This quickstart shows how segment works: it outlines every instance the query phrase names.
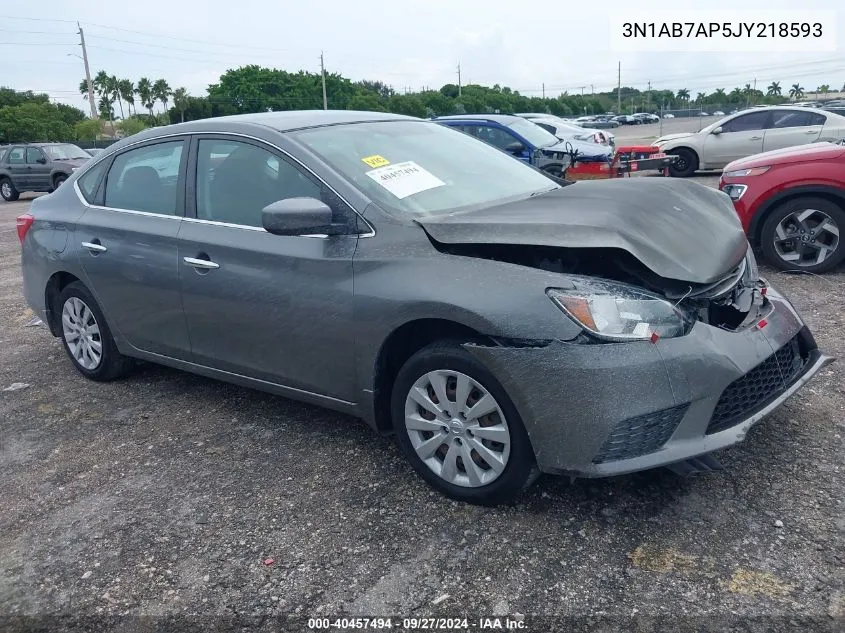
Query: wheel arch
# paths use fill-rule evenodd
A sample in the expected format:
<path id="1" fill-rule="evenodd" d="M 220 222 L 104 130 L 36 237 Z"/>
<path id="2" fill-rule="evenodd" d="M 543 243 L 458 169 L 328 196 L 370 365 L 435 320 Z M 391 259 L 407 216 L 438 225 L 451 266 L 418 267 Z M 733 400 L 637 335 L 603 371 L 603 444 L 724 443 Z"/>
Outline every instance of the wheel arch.
<path id="1" fill-rule="evenodd" d="M 63 290 L 70 284 L 76 282 L 83 283 L 77 276 L 65 271 L 57 271 L 51 275 L 46 284 L 45 289 L 45 309 L 47 317 L 47 325 L 52 335 L 57 337 L 61 335 L 59 319 L 60 311 L 55 303 Z"/>
<path id="2" fill-rule="evenodd" d="M 397 373 L 409 358 L 419 350 L 436 341 L 453 340 L 461 342 L 479 342 L 490 343 L 490 339 L 470 326 L 453 320 L 438 318 L 419 318 L 404 323 L 396 328 L 386 337 L 378 351 L 373 368 L 373 423 L 377 431 L 386 432 L 392 430 L 391 411 L 391 396 Z"/>
<path id="3" fill-rule="evenodd" d="M 784 203 L 797 198 L 808 196 L 823 198 L 845 209 L 845 189 L 827 185 L 800 185 L 785 189 L 773 195 L 762 203 L 752 218 L 749 227 L 748 235 L 752 245 L 759 246 L 761 242 L 761 232 L 766 219 L 771 212 L 779 206 Z"/>

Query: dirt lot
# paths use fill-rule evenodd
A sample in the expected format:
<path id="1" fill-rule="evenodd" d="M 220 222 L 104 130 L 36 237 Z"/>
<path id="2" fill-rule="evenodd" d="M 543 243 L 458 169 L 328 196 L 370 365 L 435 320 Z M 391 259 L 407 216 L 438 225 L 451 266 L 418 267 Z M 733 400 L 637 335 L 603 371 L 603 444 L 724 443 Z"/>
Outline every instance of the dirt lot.
<path id="1" fill-rule="evenodd" d="M 21 297 L 20 259 L 13 219 L 28 207 L 22 202 L 0 207 L 0 630 L 28 629 L 130 630 L 128 623 L 153 625 L 154 620 L 115 620 L 116 616 L 174 616 L 169 630 L 239 621 L 264 630 L 305 631 L 305 616 L 373 615 L 430 616 L 524 615 L 524 630 L 708 630 L 841 631 L 845 617 L 843 519 L 845 407 L 845 363 L 835 363 L 750 433 L 744 444 L 718 454 L 726 470 L 685 480 L 665 470 L 590 482 L 544 477 L 514 506 L 489 510 L 452 502 L 427 489 L 400 457 L 391 440 L 374 436 L 363 422 L 306 405 L 151 365 L 116 383 L 98 385 L 79 376 L 44 327 L 26 325 L 32 316 Z M 827 352 L 845 359 L 845 272 L 817 277 L 778 274 L 763 267 L 770 280 L 792 297 Z M 299 620 L 279 620 L 263 617 L 291 613 Z M 29 386 L 8 392 L 14 382 Z"/>
<path id="2" fill-rule="evenodd" d="M 696 132 L 721 118 L 712 117 L 702 117 L 665 119 L 660 122 L 642 125 L 626 125 L 608 130 L 615 135 L 617 145 L 646 144 L 663 135 L 687 132 Z"/>

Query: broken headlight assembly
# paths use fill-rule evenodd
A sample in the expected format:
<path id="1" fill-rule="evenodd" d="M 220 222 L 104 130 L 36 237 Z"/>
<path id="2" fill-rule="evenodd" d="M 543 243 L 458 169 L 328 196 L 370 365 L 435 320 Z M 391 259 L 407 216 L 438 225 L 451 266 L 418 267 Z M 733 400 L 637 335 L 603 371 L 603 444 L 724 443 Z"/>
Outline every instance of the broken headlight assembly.
<path id="1" fill-rule="evenodd" d="M 561 310 L 587 331 L 598 338 L 613 341 L 642 340 L 679 337 L 689 332 L 694 320 L 675 305 L 661 297 L 639 288 L 625 284 L 595 279 L 570 277 L 575 289 L 549 288 L 546 294 Z"/>

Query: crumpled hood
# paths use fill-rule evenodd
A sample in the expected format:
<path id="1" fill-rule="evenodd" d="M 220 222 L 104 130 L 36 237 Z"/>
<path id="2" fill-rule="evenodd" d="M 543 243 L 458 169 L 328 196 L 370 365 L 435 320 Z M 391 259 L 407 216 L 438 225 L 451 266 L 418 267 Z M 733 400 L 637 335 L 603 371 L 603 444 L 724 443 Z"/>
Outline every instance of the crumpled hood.
<path id="1" fill-rule="evenodd" d="M 686 180 L 651 178 L 629 178 L 600 181 L 584 181 L 521 201 L 482 209 L 416 219 L 434 241 L 446 244 L 498 244 L 546 246 L 570 248 L 617 248 L 629 252 L 653 272 L 662 277 L 705 285 L 717 281 L 738 265 L 747 252 L 747 240 L 729 198 L 717 190 Z"/>
<path id="2" fill-rule="evenodd" d="M 661 143 L 679 139 L 691 137 L 696 135 L 695 133 L 687 132 L 685 133 L 678 133 L 665 135 L 657 139 L 653 144 L 657 145 Z"/>
<path id="3" fill-rule="evenodd" d="M 594 143 L 574 139 L 570 140 L 565 140 L 560 143 L 547 147 L 541 148 L 545 151 L 566 152 L 577 151 L 579 159 L 601 160 L 610 161 L 613 151 L 611 147 Z"/>

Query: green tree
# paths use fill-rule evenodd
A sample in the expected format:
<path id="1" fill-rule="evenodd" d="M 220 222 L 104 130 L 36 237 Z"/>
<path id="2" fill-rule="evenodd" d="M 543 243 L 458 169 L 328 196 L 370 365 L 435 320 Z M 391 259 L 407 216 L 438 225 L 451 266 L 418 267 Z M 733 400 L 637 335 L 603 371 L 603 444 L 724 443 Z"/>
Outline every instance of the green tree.
<path id="1" fill-rule="evenodd" d="M 157 79 L 153 85 L 152 88 L 154 99 L 161 102 L 165 110 L 167 109 L 168 102 L 171 95 L 171 89 L 167 81 L 163 79 Z"/>
<path id="2" fill-rule="evenodd" d="M 766 96 L 779 97 L 782 95 L 782 89 L 779 81 L 773 81 L 767 88 Z"/>
<path id="3" fill-rule="evenodd" d="M 36 101 L 29 101 L 16 105 L 0 107 L 0 143 L 37 142 L 65 141 L 74 140 L 73 128 L 63 120 L 62 115 L 57 107 L 53 104 Z"/>
<path id="4" fill-rule="evenodd" d="M 149 112 L 149 115 L 152 119 L 153 113 L 153 108 L 156 98 L 153 91 L 153 84 L 148 78 L 142 77 L 138 82 L 136 89 L 140 102 Z"/>
<path id="5" fill-rule="evenodd" d="M 184 115 L 187 104 L 188 95 L 186 88 L 180 87 L 172 92 L 174 107 L 180 114 L 180 121 L 184 123 Z"/>
<path id="6" fill-rule="evenodd" d="M 135 83 L 128 79 L 121 79 L 118 83 L 118 88 L 121 99 L 127 102 L 129 113 L 132 114 L 135 101 L 134 99 L 135 93 Z"/>
<path id="7" fill-rule="evenodd" d="M 132 117 L 122 120 L 119 124 L 119 128 L 123 136 L 126 137 L 136 134 L 142 131 L 147 127 L 143 121 L 136 117 Z"/>
<path id="8" fill-rule="evenodd" d="M 682 102 L 689 102 L 690 94 L 689 90 L 684 88 L 677 91 L 677 99 Z"/>
<path id="9" fill-rule="evenodd" d="M 121 97 L 120 82 L 115 75 L 111 75 L 109 78 L 107 86 L 108 86 L 109 94 L 112 103 L 116 102 L 118 103 L 121 115 L 121 119 L 124 119 L 125 117 L 122 105 L 123 102 Z"/>
<path id="10" fill-rule="evenodd" d="M 828 84 L 824 84 L 819 86 L 816 90 L 817 93 L 826 94 L 827 94 L 832 91 L 831 90 L 829 85 Z"/>
<path id="11" fill-rule="evenodd" d="M 789 97 L 794 100 L 798 100 L 804 96 L 804 88 L 797 83 L 796 83 L 791 86 L 789 93 Z"/>
<path id="12" fill-rule="evenodd" d="M 74 124 L 74 140 L 81 141 L 96 140 L 101 133 L 101 124 L 99 119 L 87 118 Z"/>

